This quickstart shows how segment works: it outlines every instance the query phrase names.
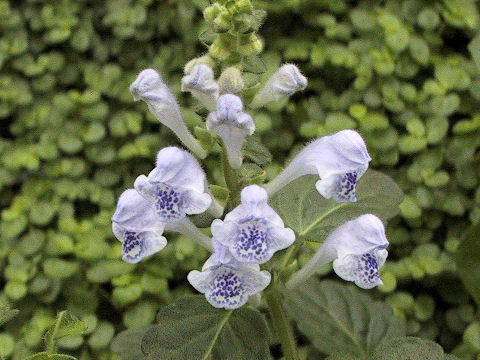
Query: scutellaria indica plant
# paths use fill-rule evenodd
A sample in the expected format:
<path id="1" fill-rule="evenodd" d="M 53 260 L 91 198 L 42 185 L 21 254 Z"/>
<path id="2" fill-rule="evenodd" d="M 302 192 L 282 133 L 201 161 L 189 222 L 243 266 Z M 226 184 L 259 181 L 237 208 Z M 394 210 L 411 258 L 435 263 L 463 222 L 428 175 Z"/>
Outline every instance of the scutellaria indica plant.
<path id="1" fill-rule="evenodd" d="M 219 1 L 205 10 L 207 21 L 215 12 L 214 25 L 225 21 L 233 27 L 220 32 L 210 46 L 209 54 L 191 61 L 186 66 L 180 88 L 197 99 L 205 116 L 201 138 L 209 137 L 220 147 L 218 165 L 224 173 L 226 199 L 216 199 L 213 190 L 219 185 L 209 183 L 200 162 L 211 155 L 200 139 L 195 137 L 183 120 L 181 110 L 172 92 L 162 78 L 160 70 L 148 69 L 142 70 L 130 87 L 134 99 L 144 101 L 153 115 L 176 135 L 182 145 L 165 147 L 159 150 L 154 167 L 148 175 L 139 175 L 132 186 L 120 196 L 112 224 L 114 234 L 122 243 L 123 261 L 137 263 L 165 248 L 167 241 L 164 232 L 174 231 L 183 234 L 212 253 L 200 271 L 192 268 L 187 278 L 190 284 L 207 299 L 208 305 L 226 312 L 219 331 L 241 307 L 262 308 L 265 300 L 286 360 L 299 359 L 292 331 L 284 310 L 284 298 L 301 287 L 323 266 L 331 262 L 337 275 L 363 289 L 370 289 L 382 284 L 380 270 L 386 259 L 388 242 L 383 221 L 391 215 L 383 209 L 396 206 L 400 200 L 390 198 L 381 192 L 395 185 L 389 178 L 379 174 L 373 175 L 375 182 L 365 181 L 365 188 L 370 187 L 370 207 L 355 206 L 366 202 L 358 186 L 366 173 L 371 159 L 362 136 L 354 130 L 348 129 L 315 139 L 304 147 L 273 180 L 265 183 L 255 178 L 240 179 L 241 169 L 252 164 L 244 162 L 245 145 L 255 133 L 255 110 L 285 99 L 306 89 L 308 85 L 307 79 L 295 64 L 284 64 L 263 81 L 250 71 L 251 62 L 261 63 L 257 50 L 252 53 L 241 49 L 242 41 L 259 41 L 254 31 L 258 29 L 262 15 L 254 11 L 249 1 Z M 299 268 L 296 258 L 299 249 L 312 235 L 324 241 L 310 261 Z M 199 359 L 215 358 L 248 359 L 255 357 L 235 357 L 235 349 L 219 358 L 213 355 L 217 350 L 216 337 Z M 146 344 L 151 333 L 147 331 L 142 344 L 143 354 L 162 354 L 165 349 Z M 238 30 L 242 19 L 257 19 L 255 29 Z M 324 204 L 300 211 L 300 205 L 318 200 Z M 220 44 L 231 43 L 223 39 L 237 40 L 234 48 L 226 46 L 223 53 Z M 201 229 L 195 225 L 196 215 L 204 216 Z M 199 297 L 188 301 L 193 309 Z M 322 226 L 326 218 L 331 218 L 328 226 Z M 194 354 L 189 349 L 178 354 Z M 171 339 L 174 348 L 182 346 Z M 292 216 L 300 220 L 300 228 Z M 192 355 L 177 358 L 197 358 Z"/>

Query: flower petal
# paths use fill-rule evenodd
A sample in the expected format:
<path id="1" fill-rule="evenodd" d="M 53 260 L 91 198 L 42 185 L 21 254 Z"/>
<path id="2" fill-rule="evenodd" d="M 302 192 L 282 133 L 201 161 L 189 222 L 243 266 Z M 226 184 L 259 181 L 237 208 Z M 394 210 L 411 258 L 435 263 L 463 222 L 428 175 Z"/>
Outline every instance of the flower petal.
<path id="1" fill-rule="evenodd" d="M 285 228 L 277 226 L 273 226 L 269 228 L 269 236 L 271 239 L 272 247 L 274 251 L 278 251 L 287 248 L 293 244 L 295 240 L 295 234 L 293 230 L 289 228 Z"/>
<path id="2" fill-rule="evenodd" d="M 196 270 L 194 270 L 189 272 L 187 279 L 192 286 L 198 291 L 203 294 L 210 290 L 210 284 L 209 284 L 213 277 L 211 272 L 205 271 L 200 272 Z"/>
<path id="3" fill-rule="evenodd" d="M 271 280 L 271 274 L 267 271 L 248 271 L 243 275 L 245 286 L 249 295 L 253 295 L 258 293 L 264 290 L 270 284 Z"/>
<path id="4" fill-rule="evenodd" d="M 117 223 L 130 230 L 158 230 L 163 231 L 163 226 L 159 222 L 151 203 L 144 198 L 134 189 L 129 189 L 124 191 L 119 198 L 116 210 L 112 217 L 112 222 Z"/>
<path id="5" fill-rule="evenodd" d="M 348 281 L 354 281 L 356 285 L 364 289 L 370 289 L 383 284 L 378 273 L 379 265 L 375 254 L 366 253 L 361 255 L 348 255 L 342 258 L 336 259 L 333 263 L 333 267 L 338 276 Z"/>
<path id="6" fill-rule="evenodd" d="M 189 215 L 198 214 L 205 212 L 210 206 L 212 202 L 211 196 L 207 193 L 200 193 L 196 191 L 190 190 L 182 193 L 184 206 L 183 209 L 184 212 Z"/>

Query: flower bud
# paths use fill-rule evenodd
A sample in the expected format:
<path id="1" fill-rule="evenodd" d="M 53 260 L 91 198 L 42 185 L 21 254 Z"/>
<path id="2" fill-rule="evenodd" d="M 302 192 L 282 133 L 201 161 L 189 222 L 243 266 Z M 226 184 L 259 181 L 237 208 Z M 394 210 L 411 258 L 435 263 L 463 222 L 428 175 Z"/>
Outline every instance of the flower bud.
<path id="1" fill-rule="evenodd" d="M 221 94 L 238 94 L 243 90 L 244 86 L 244 82 L 239 69 L 235 67 L 227 67 L 221 74 L 218 80 L 219 89 Z"/>
<path id="2" fill-rule="evenodd" d="M 222 138 L 226 148 L 228 160 L 231 166 L 236 169 L 240 167 L 243 161 L 242 148 L 243 141 L 246 136 L 253 134 L 255 127 L 252 117 L 243 111 L 243 104 L 241 100 L 238 96 L 230 94 L 226 94 L 219 97 L 217 104 L 217 110 L 209 114 L 207 121 L 207 129 L 212 131 Z"/>
<path id="3" fill-rule="evenodd" d="M 285 97 L 287 97 L 300 90 L 304 90 L 307 85 L 307 79 L 304 77 L 296 66 L 292 64 L 285 64 L 275 73 L 269 78 L 263 87 L 256 95 L 251 103 L 251 107 L 258 108 L 274 101 L 278 101 Z"/>
<path id="4" fill-rule="evenodd" d="M 210 111 L 214 110 L 216 106 L 216 102 L 219 94 L 219 85 L 215 82 L 212 69 L 208 66 L 203 64 L 197 64 L 192 68 L 191 72 L 182 78 L 182 91 L 188 91 Z"/>

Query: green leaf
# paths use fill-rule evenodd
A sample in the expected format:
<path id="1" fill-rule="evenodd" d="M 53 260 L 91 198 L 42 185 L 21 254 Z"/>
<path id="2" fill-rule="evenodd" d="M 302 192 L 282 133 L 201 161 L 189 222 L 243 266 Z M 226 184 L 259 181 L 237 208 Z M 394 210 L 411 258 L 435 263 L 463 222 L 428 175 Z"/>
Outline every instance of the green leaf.
<path id="1" fill-rule="evenodd" d="M 468 49 L 476 65 L 478 70 L 480 70 L 480 35 L 478 35 L 468 44 Z"/>
<path id="2" fill-rule="evenodd" d="M 234 311 L 229 311 L 213 308 L 202 295 L 183 298 L 164 308 L 157 316 L 158 325 L 151 327 L 143 338 L 142 345 L 142 350 L 147 359 L 177 360 L 182 359 L 196 359 L 200 360 L 215 359 L 254 359 L 258 360 L 269 359 L 269 331 L 263 315 L 258 311 L 248 307 L 243 307 Z"/>
<path id="3" fill-rule="evenodd" d="M 142 339 L 148 331 L 154 327 L 150 326 L 151 327 L 145 327 L 129 329 L 122 332 L 114 338 L 111 344 L 111 350 L 121 356 L 122 360 L 142 360 L 147 359 L 142 352 L 141 347 Z"/>
<path id="4" fill-rule="evenodd" d="M 290 316 L 295 320 L 300 331 L 306 335 L 317 349 L 326 354 L 332 354 L 342 352 L 358 356 L 362 359 L 370 359 L 369 356 L 381 342 L 385 338 L 405 335 L 405 325 L 403 320 L 393 315 L 392 309 L 385 303 L 372 300 L 366 293 L 351 285 L 343 285 L 329 280 L 321 282 L 312 278 L 304 286 L 300 287 L 294 292 L 288 293 L 286 299 L 286 309 Z"/>
<path id="5" fill-rule="evenodd" d="M 84 323 L 75 316 L 66 311 L 63 311 L 58 314 L 54 325 L 50 327 L 45 334 L 45 342 L 47 345 L 47 349 L 54 349 L 56 341 L 65 337 L 71 336 L 75 336 L 84 334 L 87 330 Z"/>
<path id="6" fill-rule="evenodd" d="M 431 341 L 419 338 L 411 337 L 398 337 L 387 340 L 379 346 L 373 355 L 372 360 L 432 360 L 455 360 L 456 358 L 450 355 L 445 354 L 441 346 Z"/>
<path id="7" fill-rule="evenodd" d="M 457 266 L 457 272 L 468 291 L 480 306 L 480 268 L 478 265 L 480 262 L 480 240 L 478 236 L 480 229 L 480 225 L 476 225 L 469 230 L 459 247 L 455 255 L 455 258 Z"/>
<path id="8" fill-rule="evenodd" d="M 14 318 L 19 312 L 20 311 L 16 309 L 12 309 L 8 306 L 1 306 L 0 309 L 0 326 L 6 323 Z"/>
<path id="9" fill-rule="evenodd" d="M 263 145 L 261 141 L 258 137 L 254 136 L 249 136 L 244 144 L 243 150 L 245 157 L 249 159 L 255 163 L 259 165 L 266 165 L 272 162 L 272 155 L 268 149 L 265 145 Z"/>
<path id="10" fill-rule="evenodd" d="M 369 170 L 361 179 L 357 187 L 357 203 L 339 203 L 322 197 L 315 188 L 315 182 L 318 181 L 318 176 L 308 175 L 298 179 L 283 188 L 275 194 L 270 204 L 277 211 L 288 227 L 292 228 L 297 234 L 311 241 L 323 241 L 324 237 L 334 228 L 361 215 L 370 213 L 386 220 L 396 215 L 399 211 L 399 206 L 403 198 L 403 193 L 391 178 L 379 172 Z"/>
<path id="11" fill-rule="evenodd" d="M 42 352 L 30 356 L 25 359 L 26 360 L 76 360 L 78 359 L 74 357 L 69 355 L 59 354 L 49 354 L 46 352 Z"/>

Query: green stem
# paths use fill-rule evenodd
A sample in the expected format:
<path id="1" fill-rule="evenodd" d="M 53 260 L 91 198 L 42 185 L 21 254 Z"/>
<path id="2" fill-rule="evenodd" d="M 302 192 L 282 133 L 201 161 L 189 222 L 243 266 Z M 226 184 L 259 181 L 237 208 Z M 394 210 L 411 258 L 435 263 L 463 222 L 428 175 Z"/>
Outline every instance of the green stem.
<path id="1" fill-rule="evenodd" d="M 229 196 L 228 202 L 226 206 L 226 213 L 232 209 L 239 204 L 240 200 L 240 192 L 241 190 L 239 181 L 239 177 L 237 171 L 230 166 L 228 161 L 226 148 L 223 146 L 222 158 L 222 162 L 224 174 L 225 181 L 230 193 Z"/>
<path id="2" fill-rule="evenodd" d="M 291 327 L 289 319 L 284 309 L 282 302 L 282 297 L 278 287 L 274 284 L 272 289 L 264 293 L 270 312 L 275 330 L 282 347 L 283 354 L 286 360 L 298 360 L 300 359 L 297 351 L 296 342 L 293 331 Z"/>

